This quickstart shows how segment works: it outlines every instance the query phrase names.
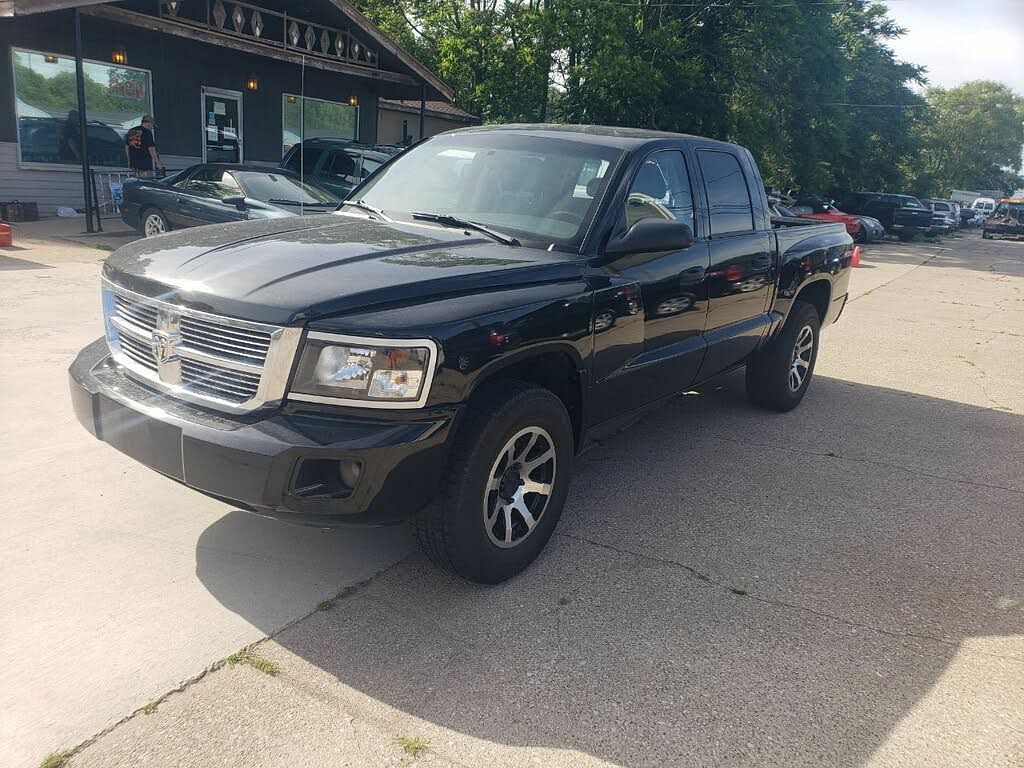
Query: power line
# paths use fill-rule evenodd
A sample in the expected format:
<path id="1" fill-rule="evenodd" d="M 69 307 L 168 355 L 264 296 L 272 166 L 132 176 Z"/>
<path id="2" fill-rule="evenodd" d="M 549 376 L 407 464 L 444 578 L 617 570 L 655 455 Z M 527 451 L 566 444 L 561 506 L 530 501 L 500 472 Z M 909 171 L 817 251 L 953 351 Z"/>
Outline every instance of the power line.
<path id="1" fill-rule="evenodd" d="M 623 0 L 588 0 L 588 2 L 625 7 L 642 8 L 698 8 L 703 9 L 726 8 L 763 8 L 767 9 L 818 6 L 848 6 L 859 0 L 811 0 L 781 3 L 759 2 L 743 2 L 739 3 L 717 2 L 674 2 L 666 0 L 648 3 L 637 0 L 630 2 Z M 898 0 L 871 0 L 875 2 L 894 2 Z"/>

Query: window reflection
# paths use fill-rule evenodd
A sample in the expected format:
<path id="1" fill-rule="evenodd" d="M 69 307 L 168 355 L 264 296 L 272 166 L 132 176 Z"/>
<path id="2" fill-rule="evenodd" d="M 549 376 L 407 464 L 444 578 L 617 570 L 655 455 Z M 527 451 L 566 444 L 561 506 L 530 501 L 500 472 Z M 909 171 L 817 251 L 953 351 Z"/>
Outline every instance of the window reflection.
<path id="1" fill-rule="evenodd" d="M 77 164 L 82 160 L 80 126 L 77 105 L 77 85 L 74 59 L 12 49 L 20 155 L 20 162 L 27 163 Z M 151 75 L 146 70 L 87 61 L 83 65 L 86 108 L 88 120 L 87 133 L 90 163 L 96 166 L 125 167 L 124 138 L 126 131 L 137 124 L 143 115 L 152 112 Z"/>

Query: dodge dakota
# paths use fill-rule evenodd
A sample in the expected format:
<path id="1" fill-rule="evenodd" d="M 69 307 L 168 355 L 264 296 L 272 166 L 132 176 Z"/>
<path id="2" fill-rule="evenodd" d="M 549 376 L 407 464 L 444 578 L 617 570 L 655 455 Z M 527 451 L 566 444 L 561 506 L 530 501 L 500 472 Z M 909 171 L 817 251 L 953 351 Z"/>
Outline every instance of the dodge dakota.
<path id="1" fill-rule="evenodd" d="M 747 149 L 721 141 L 656 131 L 578 126 L 518 125 L 468 128 L 427 139 L 394 158 L 360 184 L 334 214 L 221 224 L 161 235 L 121 247 L 104 262 L 101 289 L 106 335 L 81 351 L 69 372 L 76 418 L 96 437 L 170 478 L 247 510 L 306 524 L 410 522 L 431 561 L 470 580 L 492 584 L 511 577 L 532 562 L 552 535 L 566 500 L 574 457 L 589 439 L 619 428 L 635 414 L 723 372 L 744 366 L 749 398 L 765 408 L 786 411 L 801 402 L 812 378 L 822 329 L 843 312 L 855 249 L 843 225 L 771 217 L 758 167 Z"/>

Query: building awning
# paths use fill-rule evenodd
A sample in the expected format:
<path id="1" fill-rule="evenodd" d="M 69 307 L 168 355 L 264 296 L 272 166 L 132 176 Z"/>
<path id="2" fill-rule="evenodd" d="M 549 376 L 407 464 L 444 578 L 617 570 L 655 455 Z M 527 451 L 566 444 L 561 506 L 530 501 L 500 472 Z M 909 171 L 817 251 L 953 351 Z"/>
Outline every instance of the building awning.
<path id="1" fill-rule="evenodd" d="M 89 5 L 99 4 L 108 0 L 0 0 L 0 17 L 8 16 L 16 16 L 67 9 Z"/>
<path id="2" fill-rule="evenodd" d="M 421 96 L 421 87 L 426 86 L 428 99 L 454 100 L 454 90 L 390 38 L 347 0 L 324 0 L 323 5 L 339 18 L 327 20 L 301 18 L 294 14 L 292 4 L 273 0 L 242 6 L 228 2 L 181 4 L 132 2 L 112 4 L 98 0 L 0 0 L 0 16 L 25 15 L 80 7 L 83 14 L 214 45 L 378 82 L 381 97 L 406 98 Z M 282 21 L 275 30 L 276 37 L 271 37 L 272 20 Z M 255 33 L 255 19 L 260 18 L 259 34 Z M 371 59 L 365 54 L 369 50 L 374 51 Z M 176 7 L 174 12 L 166 11 L 172 5 Z M 196 8 L 203 8 L 198 18 Z"/>
<path id="3" fill-rule="evenodd" d="M 425 104 L 425 111 L 428 115 L 470 123 L 478 122 L 479 118 L 447 101 L 435 100 L 427 100 Z M 420 113 L 420 101 L 415 99 L 380 99 L 377 108 L 401 112 Z"/>

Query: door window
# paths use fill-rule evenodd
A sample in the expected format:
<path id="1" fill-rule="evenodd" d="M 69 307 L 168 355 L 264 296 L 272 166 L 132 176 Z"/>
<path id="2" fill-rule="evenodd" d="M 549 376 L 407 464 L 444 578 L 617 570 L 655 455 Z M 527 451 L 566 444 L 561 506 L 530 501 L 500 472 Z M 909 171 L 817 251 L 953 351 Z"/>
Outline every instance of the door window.
<path id="1" fill-rule="evenodd" d="M 187 190 L 196 194 L 221 199 L 225 197 L 243 194 L 239 184 L 229 172 L 219 168 L 208 167 L 199 170 L 190 178 L 186 185 Z"/>
<path id="2" fill-rule="evenodd" d="M 293 151 L 284 166 L 287 169 L 292 171 L 297 174 L 309 174 L 313 172 L 324 150 L 312 147 L 303 147 Z M 302 163 L 302 168 L 300 172 L 300 156 Z"/>
<path id="3" fill-rule="evenodd" d="M 691 189 L 683 153 L 673 150 L 656 152 L 644 160 L 633 181 L 626 202 L 626 215 L 628 227 L 645 218 L 659 218 L 679 221 L 693 229 L 693 203 Z"/>
<path id="4" fill-rule="evenodd" d="M 356 174 L 356 158 L 343 151 L 339 151 L 332 154 L 325 166 L 324 176 L 331 181 L 342 182 L 350 181 Z"/>
<path id="5" fill-rule="evenodd" d="M 753 230 L 753 212 L 749 192 L 743 172 L 738 159 L 730 153 L 710 150 L 698 150 L 698 158 L 703 175 L 708 201 L 711 224 L 711 234 L 716 235 Z"/>
<path id="6" fill-rule="evenodd" d="M 204 112 L 204 162 L 238 163 L 242 161 L 241 124 L 241 96 L 204 90 L 203 98 Z"/>

